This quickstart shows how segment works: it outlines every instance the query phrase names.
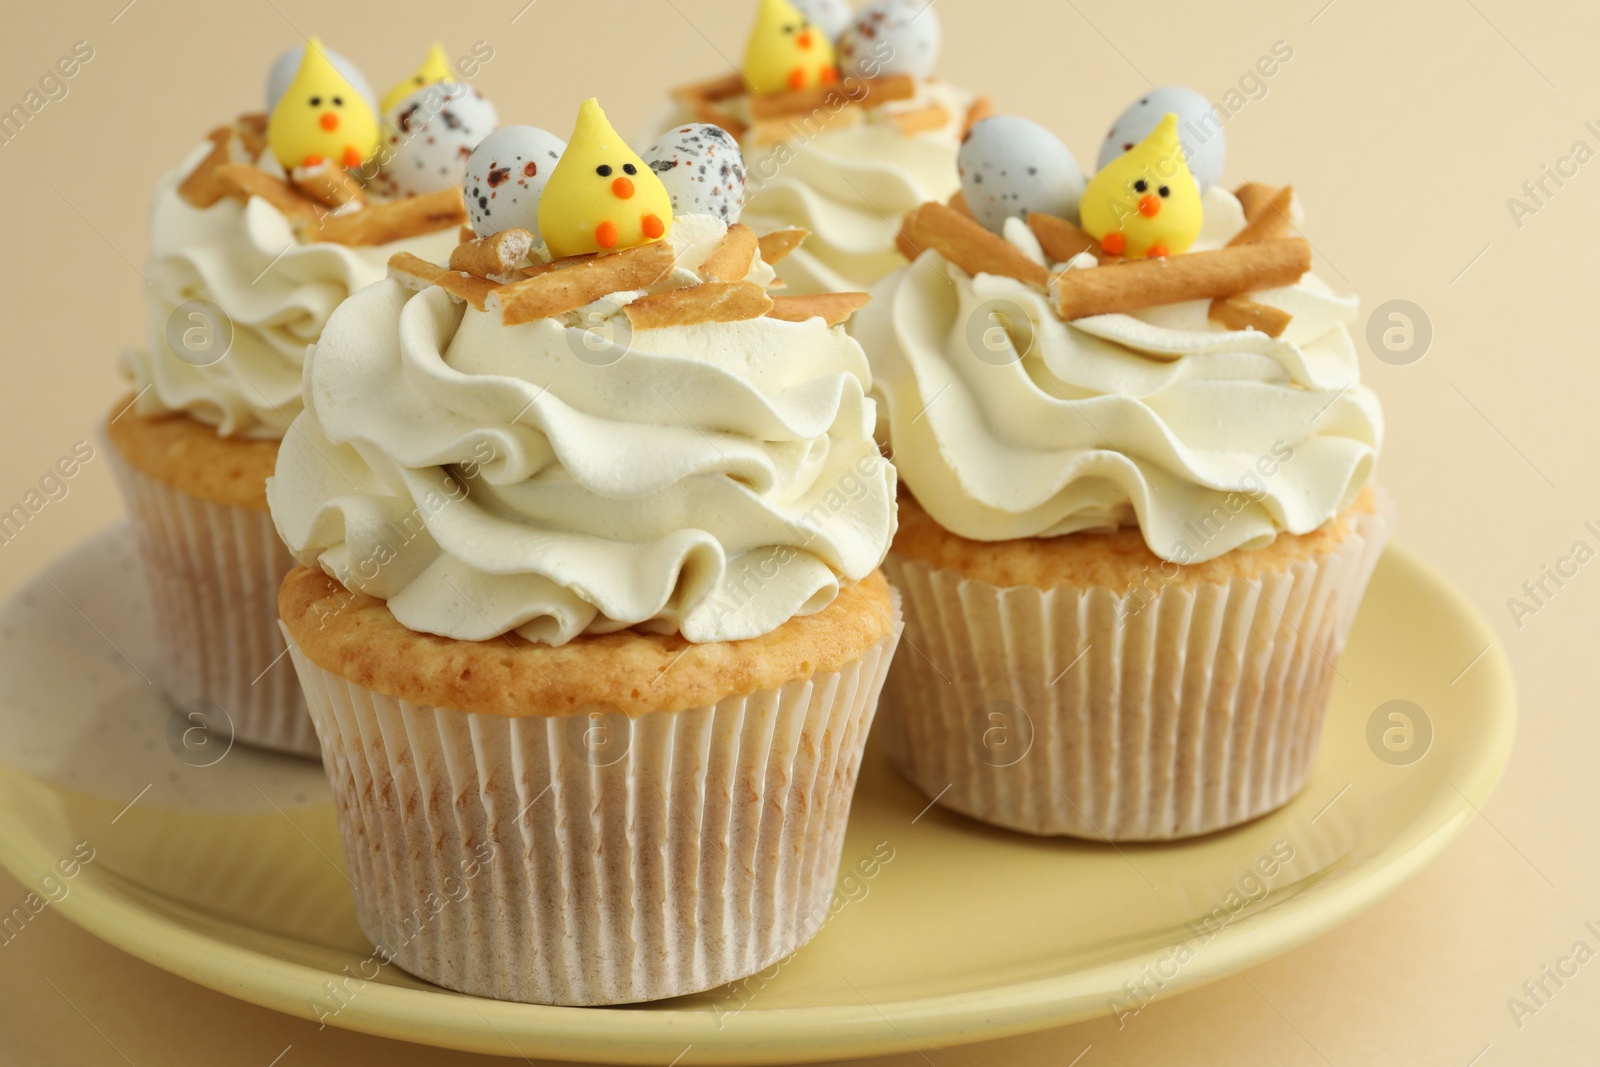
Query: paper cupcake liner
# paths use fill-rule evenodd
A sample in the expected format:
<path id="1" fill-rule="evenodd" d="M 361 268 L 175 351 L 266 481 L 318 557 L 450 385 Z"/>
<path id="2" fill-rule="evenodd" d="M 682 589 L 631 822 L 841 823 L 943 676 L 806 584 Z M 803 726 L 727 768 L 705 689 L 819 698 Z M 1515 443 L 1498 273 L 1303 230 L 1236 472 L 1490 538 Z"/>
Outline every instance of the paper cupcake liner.
<path id="1" fill-rule="evenodd" d="M 148 476 L 124 461 L 113 446 L 108 448 L 135 531 L 149 593 L 160 658 L 156 666 L 156 682 L 176 705 L 200 699 L 225 711 L 236 741 L 304 756 L 317 756 L 317 739 L 278 628 L 276 595 L 283 578 L 296 563 L 279 537 L 268 513 L 201 500 Z"/>
<path id="2" fill-rule="evenodd" d="M 891 757 L 908 779 L 943 806 L 992 824 L 1030 833 L 1122 841 L 1179 839 L 1237 825 L 1282 806 L 1304 787 L 1315 759 L 1338 661 L 1369 578 L 1394 524 L 1393 511 L 1385 498 L 1378 514 L 1354 516 L 1352 534 L 1332 550 L 1256 580 L 1168 585 L 1154 595 L 1118 597 L 1107 589 L 999 587 L 890 552 L 884 571 L 905 598 L 907 650 L 896 659 L 885 689 L 882 734 Z"/>
<path id="3" fill-rule="evenodd" d="M 900 628 L 897 606 L 894 631 L 840 670 L 700 708 L 635 716 L 505 717 L 419 705 L 373 692 L 313 664 L 290 638 L 291 653 L 322 742 L 359 923 L 381 958 L 436 984 L 476 995 L 544 1004 L 593 1005 L 647 1001 L 709 989 L 761 971 L 806 943 L 829 912 L 861 755 Z"/>

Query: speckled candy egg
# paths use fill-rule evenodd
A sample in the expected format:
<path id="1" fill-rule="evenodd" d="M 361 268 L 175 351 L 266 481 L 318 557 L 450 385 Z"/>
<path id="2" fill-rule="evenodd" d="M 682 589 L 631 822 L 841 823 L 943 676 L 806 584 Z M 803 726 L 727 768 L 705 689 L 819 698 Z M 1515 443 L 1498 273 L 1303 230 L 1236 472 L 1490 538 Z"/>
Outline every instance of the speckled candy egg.
<path id="1" fill-rule="evenodd" d="M 383 150 L 378 158 L 385 159 L 376 183 L 379 192 L 392 197 L 416 196 L 462 185 L 468 159 L 474 150 L 494 129 L 498 121 L 496 109 L 480 92 L 465 83 L 445 82 L 428 85 L 408 95 L 383 117 Z"/>
<path id="2" fill-rule="evenodd" d="M 904 73 L 919 78 L 930 77 L 936 68 L 941 44 L 941 29 L 938 15 L 932 5 L 920 0 L 879 0 L 861 10 L 838 40 L 839 64 L 845 74 L 865 78 Z"/>
<path id="3" fill-rule="evenodd" d="M 736 141 L 720 127 L 708 124 L 687 124 L 672 128 L 642 152 L 641 156 L 666 187 L 671 197 L 674 215 L 702 214 L 717 217 L 730 224 L 739 220 L 744 203 L 746 176 L 742 155 Z"/>
<path id="4" fill-rule="evenodd" d="M 1001 233 L 1007 217 L 1025 217 L 1030 212 L 1041 212 L 1076 221 L 1085 180 L 1071 152 L 1055 135 L 1035 122 L 1013 115 L 996 115 L 975 123 L 958 152 L 957 163 L 964 198 L 976 219 L 992 232 Z"/>
<path id="5" fill-rule="evenodd" d="M 800 10 L 810 22 L 831 39 L 836 40 L 849 28 L 854 16 L 853 10 L 847 0 L 794 0 L 794 6 Z"/>
<path id="6" fill-rule="evenodd" d="M 1188 166 L 1202 192 L 1221 180 L 1225 163 L 1226 141 L 1222 126 L 1210 102 L 1198 92 L 1184 87 L 1169 86 L 1155 89 L 1134 101 L 1116 120 L 1101 147 L 1097 164 L 1097 170 L 1147 137 L 1167 112 L 1178 116 L 1178 132 Z"/>
<path id="7" fill-rule="evenodd" d="M 538 206 L 544 187 L 566 147 L 566 142 L 545 130 L 524 125 L 502 127 L 484 139 L 472 153 L 467 162 L 463 191 L 464 200 L 475 232 L 481 237 L 512 228 L 522 228 L 538 235 Z"/>
<path id="8" fill-rule="evenodd" d="M 306 45 L 302 43 L 290 48 L 277 57 L 269 70 L 265 89 L 266 113 L 271 113 L 292 81 L 301 63 Z M 330 49 L 324 49 L 326 56 L 344 78 L 351 83 L 376 112 L 378 99 L 368 81 L 351 60 Z"/>

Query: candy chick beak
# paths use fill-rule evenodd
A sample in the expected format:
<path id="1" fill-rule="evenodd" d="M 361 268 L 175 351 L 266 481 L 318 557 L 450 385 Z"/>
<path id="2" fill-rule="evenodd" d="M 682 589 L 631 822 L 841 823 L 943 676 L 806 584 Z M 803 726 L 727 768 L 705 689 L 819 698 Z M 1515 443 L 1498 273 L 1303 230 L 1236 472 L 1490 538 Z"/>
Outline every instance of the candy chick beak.
<path id="1" fill-rule="evenodd" d="M 339 116 L 335 113 L 330 111 L 323 113 L 320 117 L 319 122 L 322 129 L 326 131 L 333 131 L 337 129 L 339 124 Z"/>
<path id="2" fill-rule="evenodd" d="M 1160 199 L 1153 195 L 1147 194 L 1140 198 L 1138 205 L 1139 214 L 1147 218 L 1153 218 L 1161 211 Z"/>
<path id="3" fill-rule="evenodd" d="M 813 39 L 810 32 L 803 32 L 797 38 L 797 44 L 802 49 L 810 49 L 813 44 Z"/>
<path id="4" fill-rule="evenodd" d="M 617 198 L 626 200 L 632 197 L 635 191 L 634 183 L 628 177 L 617 177 L 612 184 L 612 191 Z"/>

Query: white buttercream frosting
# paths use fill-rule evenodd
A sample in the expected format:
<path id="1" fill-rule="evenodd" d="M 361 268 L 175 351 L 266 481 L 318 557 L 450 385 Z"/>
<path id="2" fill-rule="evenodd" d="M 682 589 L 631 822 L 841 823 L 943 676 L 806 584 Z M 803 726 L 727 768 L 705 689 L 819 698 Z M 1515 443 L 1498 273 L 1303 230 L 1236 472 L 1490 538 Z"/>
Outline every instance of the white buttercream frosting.
<path id="1" fill-rule="evenodd" d="M 748 183 L 742 220 L 759 233 L 801 226 L 812 233 L 803 246 L 775 266 L 790 293 L 864 291 L 905 262 L 894 243 L 902 216 L 923 202 L 948 199 L 959 187 L 956 159 L 971 93 L 930 78 L 919 83 L 915 97 L 874 107 L 866 96 L 862 121 L 854 123 L 802 116 L 790 120 L 795 136 L 768 146 L 742 142 Z M 894 113 L 919 109 L 936 103 L 950 116 L 943 127 L 908 136 L 893 121 Z M 675 108 L 663 129 L 695 119 L 686 112 Z"/>
<path id="2" fill-rule="evenodd" d="M 978 540 L 998 540 L 1138 526 L 1152 552 L 1180 563 L 1211 559 L 1233 549 L 1264 545 L 1281 532 L 1304 533 L 1323 525 L 1349 504 L 1372 475 L 1383 429 L 1375 394 L 1360 383 L 1357 354 L 1347 327 L 1358 305 L 1309 275 L 1293 286 L 1252 294 L 1251 299 L 1289 311 L 1294 318 L 1282 338 L 1225 329 L 1208 321 L 1206 300 L 1062 322 L 1044 293 L 1009 278 L 965 273 L 931 250 L 882 284 L 850 328 L 869 353 L 886 436 L 903 480 L 925 509 L 949 531 Z M 1220 187 L 1205 194 L 1206 225 L 1195 250 L 1219 247 L 1244 225 L 1238 201 Z M 1012 219 L 1005 236 L 1038 262 L 1046 261 L 1025 225 Z M 1079 256 L 1072 269 L 1097 269 L 1091 256 Z"/>
<path id="3" fill-rule="evenodd" d="M 300 241 L 287 217 L 265 200 L 254 198 L 244 203 L 227 196 L 208 208 L 197 208 L 178 193 L 178 186 L 211 147 L 204 143 L 158 184 L 152 208 L 150 261 L 147 267 L 149 322 L 146 348 L 127 352 L 122 365 L 138 393 L 137 411 L 146 415 L 178 410 L 217 427 L 219 434 L 280 438 L 299 410 L 301 370 L 307 345 L 316 341 L 333 310 L 353 292 L 385 276 L 387 259 L 398 250 L 443 263 L 458 240 L 454 228 L 383 246 L 358 247 Z M 210 350 L 182 358 L 169 345 L 169 327 L 180 304 L 208 300 L 231 323 L 232 343 L 214 362 Z M 197 320 L 182 314 L 174 329 L 228 330 L 204 314 Z M 262 166 L 276 166 L 264 155 Z"/>
<path id="4" fill-rule="evenodd" d="M 679 633 L 694 642 L 750 638 L 829 605 L 843 582 L 859 580 L 880 564 L 894 532 L 895 473 L 876 448 L 869 368 L 862 350 L 839 326 L 763 318 L 632 332 L 625 354 L 593 344 L 594 335 L 629 338 L 624 305 L 638 293 L 601 300 L 565 318 L 504 326 L 496 313 L 472 310 L 436 288 L 413 294 L 388 279 L 359 292 L 336 311 L 308 358 L 304 411 L 285 438 L 267 495 L 280 532 L 296 557 L 354 588 L 385 599 L 398 620 L 412 630 L 477 641 L 512 632 L 551 644 L 628 627 Z M 679 218 L 668 236 L 684 264 L 698 264 L 725 231 L 719 220 Z M 682 266 L 659 289 L 699 280 Z M 757 260 L 750 280 L 772 277 Z"/>

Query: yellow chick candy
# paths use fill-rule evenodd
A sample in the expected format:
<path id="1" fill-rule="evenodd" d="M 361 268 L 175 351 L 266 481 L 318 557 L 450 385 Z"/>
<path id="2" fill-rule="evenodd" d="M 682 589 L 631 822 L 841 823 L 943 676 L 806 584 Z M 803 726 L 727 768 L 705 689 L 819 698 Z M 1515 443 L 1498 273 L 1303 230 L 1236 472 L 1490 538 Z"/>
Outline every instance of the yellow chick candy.
<path id="1" fill-rule="evenodd" d="M 657 240 L 667 233 L 672 221 L 671 197 L 657 176 L 614 130 L 595 98 L 581 104 L 574 132 L 546 184 L 539 203 L 538 220 L 541 235 L 553 257 L 624 249 Z"/>
<path id="2" fill-rule="evenodd" d="M 1130 258 L 1167 256 L 1187 252 L 1200 232 L 1204 215 L 1198 185 L 1187 166 L 1177 132 L 1177 116 L 1169 112 L 1145 139 L 1101 169 L 1088 183 L 1081 198 L 1080 214 L 1082 229 L 1099 241 L 1104 252 Z"/>
<path id="3" fill-rule="evenodd" d="M 309 40 L 297 72 L 271 114 L 266 134 L 270 149 L 286 170 L 333 161 L 349 169 L 357 168 L 372 154 L 379 142 L 379 124 L 368 103 L 348 80 L 343 77 L 328 59 L 318 38 Z"/>
<path id="4" fill-rule="evenodd" d="M 773 93 L 835 83 L 839 78 L 835 49 L 831 40 L 808 20 L 789 0 L 761 0 L 761 7 L 747 45 L 744 61 L 744 76 L 755 93 Z"/>
<path id="5" fill-rule="evenodd" d="M 425 86 L 441 82 L 457 80 L 441 44 L 434 43 L 421 67 L 412 75 L 398 83 L 386 92 L 380 103 L 380 112 L 386 115 L 407 96 Z"/>

